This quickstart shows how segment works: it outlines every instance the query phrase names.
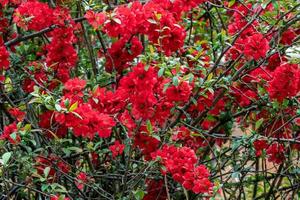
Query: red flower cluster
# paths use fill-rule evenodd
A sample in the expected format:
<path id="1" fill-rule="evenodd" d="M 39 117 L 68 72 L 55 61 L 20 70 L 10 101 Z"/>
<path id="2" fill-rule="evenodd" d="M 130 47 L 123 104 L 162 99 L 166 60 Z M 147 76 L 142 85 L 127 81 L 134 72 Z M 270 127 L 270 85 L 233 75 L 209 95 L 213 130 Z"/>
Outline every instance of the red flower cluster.
<path id="1" fill-rule="evenodd" d="M 232 86 L 232 93 L 235 97 L 236 98 L 236 102 L 242 107 L 244 107 L 248 106 L 254 101 L 257 99 L 257 95 L 256 91 L 254 91 L 250 89 L 243 85 L 237 85 L 236 87 Z"/>
<path id="2" fill-rule="evenodd" d="M 0 4 L 3 8 L 4 7 L 9 3 L 9 0 L 0 0 Z"/>
<path id="3" fill-rule="evenodd" d="M 142 44 L 136 36 L 135 36 L 129 39 L 125 38 L 124 37 L 112 44 L 111 48 L 108 49 L 108 53 L 106 55 L 105 53 L 106 61 L 106 69 L 108 72 L 117 71 L 120 73 L 125 69 L 129 67 L 128 62 L 131 62 L 135 58 L 142 53 L 143 48 Z"/>
<path id="4" fill-rule="evenodd" d="M 68 10 L 60 7 L 50 8 L 47 3 L 43 3 L 35 0 L 31 1 L 25 1 L 21 3 L 15 11 L 13 21 L 20 27 L 26 30 L 33 30 L 38 31 L 55 24 L 56 28 L 46 35 L 52 38 L 50 44 L 46 45 L 44 49 L 47 53 L 46 58 L 46 63 L 48 67 L 52 68 L 54 76 L 60 80 L 60 81 L 65 82 L 69 79 L 69 70 L 76 65 L 77 59 L 77 53 L 73 45 L 77 40 L 73 32 L 75 24 Z M 31 80 L 27 80 L 26 84 L 26 91 L 31 92 L 34 84 Z M 45 69 L 41 69 L 41 73 L 45 74 L 49 73 Z M 48 78 L 43 78 L 44 81 Z M 41 79 L 35 79 L 39 81 Z M 56 84 L 52 86 L 56 86 Z"/>
<path id="5" fill-rule="evenodd" d="M 4 16 L 3 12 L 0 10 L 0 33 L 5 34 L 7 33 L 9 29 L 8 30 L 9 24 L 8 19 Z M 0 45 L 3 43 L 2 38 L 0 35 Z M 0 3 L 1 5 L 1 1 Z"/>
<path id="6" fill-rule="evenodd" d="M 139 148 L 144 156 L 145 160 L 151 160 L 151 153 L 155 152 L 158 149 L 160 142 L 159 140 L 149 135 L 142 133 L 138 133 L 140 134 L 135 135 L 134 140 L 134 146 Z"/>
<path id="7" fill-rule="evenodd" d="M 162 13 L 162 16 L 155 14 L 148 20 L 149 26 L 148 31 L 147 33 L 150 41 L 158 47 L 158 50 L 162 50 L 167 56 L 171 55 L 172 52 L 174 52 L 179 49 L 183 46 L 186 33 L 183 27 L 179 25 L 175 19 L 171 14 L 167 13 Z"/>
<path id="8" fill-rule="evenodd" d="M 112 127 L 115 126 L 115 121 L 110 116 L 106 114 L 100 113 L 92 108 L 89 104 L 80 104 L 75 110 L 69 113 L 63 114 L 58 113 L 55 117 L 56 121 L 62 125 L 64 125 L 68 127 L 68 128 L 72 128 L 74 135 L 78 137 L 81 136 L 85 138 L 93 139 L 96 133 L 98 133 L 101 138 L 106 138 L 110 136 Z"/>
<path id="9" fill-rule="evenodd" d="M 58 28 L 53 31 L 52 32 L 52 39 L 51 43 L 46 46 L 47 54 L 46 62 L 48 66 L 55 70 L 57 72 L 56 74 L 57 78 L 63 82 L 66 82 L 69 78 L 69 70 L 75 66 L 77 61 L 77 53 L 73 46 L 73 42 L 74 44 L 77 40 L 73 32 L 73 28 L 71 27 L 65 27 L 63 28 Z M 61 17 L 66 17 L 63 15 L 66 15 L 65 10 L 59 10 L 58 14 L 63 16 Z M 68 13 L 66 19 L 66 20 L 71 18 Z"/>
<path id="10" fill-rule="evenodd" d="M 0 70 L 7 70 L 9 67 L 10 62 L 9 61 L 9 54 L 4 45 L 3 47 L 0 43 Z"/>
<path id="11" fill-rule="evenodd" d="M 122 154 L 125 148 L 125 145 L 120 143 L 119 141 L 115 141 L 115 143 L 109 147 L 109 148 L 112 153 L 113 158 L 115 158 L 117 156 Z"/>
<path id="12" fill-rule="evenodd" d="M 294 39 L 295 39 L 297 35 L 292 28 L 289 28 L 289 29 L 282 33 L 282 34 L 281 38 L 280 43 L 284 45 L 290 45 L 292 44 Z"/>
<path id="13" fill-rule="evenodd" d="M 271 162 L 273 162 L 277 164 L 279 164 L 283 162 L 285 158 L 285 149 L 283 145 L 284 144 L 272 143 L 268 148 L 266 152 L 269 156 L 268 160 Z"/>
<path id="14" fill-rule="evenodd" d="M 267 66 L 266 67 L 267 70 L 274 71 L 277 67 L 281 65 L 282 62 L 286 62 L 287 61 L 286 56 L 285 58 L 282 54 L 281 56 L 278 52 L 269 57 Z"/>
<path id="15" fill-rule="evenodd" d="M 54 195 L 56 196 L 51 196 L 50 200 L 70 200 L 70 198 L 59 195 Z"/>
<path id="16" fill-rule="evenodd" d="M 45 175 L 44 172 L 45 168 L 49 167 L 50 169 L 47 176 L 48 181 L 55 181 L 57 173 L 57 169 L 64 173 L 69 173 L 71 169 L 69 165 L 62 160 L 57 156 L 53 154 L 51 154 L 46 157 L 42 156 L 37 156 L 35 159 L 35 167 L 39 175 Z"/>
<path id="17" fill-rule="evenodd" d="M 52 9 L 49 7 L 47 3 L 43 3 L 35 0 L 33 1 L 25 1 L 20 5 L 18 7 L 15 11 L 14 18 L 13 16 L 13 21 L 20 27 L 26 30 L 33 30 L 38 31 L 44 28 L 48 27 L 53 24 L 54 17 Z"/>
<path id="18" fill-rule="evenodd" d="M 84 186 L 84 185 L 88 180 L 88 178 L 86 174 L 87 173 L 81 172 L 77 175 L 76 179 L 77 179 L 76 183 L 75 183 L 78 189 L 83 190 Z"/>
<path id="19" fill-rule="evenodd" d="M 65 93 L 61 105 L 69 111 L 65 113 L 56 112 L 55 116 L 55 120 L 60 124 L 67 127 L 72 129 L 75 136 L 81 136 L 85 138 L 93 139 L 97 132 L 101 138 L 106 138 L 110 136 L 112 127 L 116 124 L 112 117 L 111 118 L 108 114 L 102 113 L 93 108 L 90 103 L 84 103 L 82 99 L 83 94 L 82 91 L 84 89 L 86 82 L 77 78 L 71 79 L 65 84 Z M 70 105 L 66 106 L 66 103 Z"/>
<path id="20" fill-rule="evenodd" d="M 232 16 L 232 20 L 228 27 L 228 31 L 230 35 L 234 35 L 240 31 L 243 30 L 240 35 L 232 48 L 231 47 L 226 56 L 232 59 L 236 59 L 239 55 L 243 53 L 246 59 L 248 60 L 252 59 L 257 60 L 266 56 L 266 54 L 270 48 L 268 40 L 264 36 L 264 35 L 258 32 L 255 28 L 258 24 L 256 20 L 248 27 L 247 15 L 251 15 L 253 14 L 251 9 L 252 5 L 250 3 L 246 5 L 242 4 L 236 6 L 236 10 Z M 255 10 L 258 12 L 261 8 Z"/>
<path id="21" fill-rule="evenodd" d="M 262 155 L 263 151 L 263 150 L 267 149 L 268 145 L 267 141 L 265 140 L 255 140 L 253 144 L 256 151 L 255 153 L 258 157 Z"/>
<path id="22" fill-rule="evenodd" d="M 143 48 L 141 43 L 137 38 L 133 38 L 134 35 L 143 34 L 147 35 L 149 39 L 158 49 L 168 55 L 178 50 L 183 46 L 186 33 L 184 29 L 180 24 L 181 19 L 180 18 L 181 14 L 195 7 L 204 2 L 204 0 L 177 0 L 173 2 L 168 0 L 162 1 L 152 0 L 143 5 L 137 1 L 133 2 L 131 6 L 119 6 L 106 16 L 104 13 L 95 13 L 92 11 L 88 11 L 85 16 L 90 24 L 96 29 L 103 25 L 103 31 L 111 37 L 119 37 L 120 39 L 112 45 L 108 52 L 103 54 L 105 55 L 107 64 L 106 65 L 107 70 L 111 72 L 114 68 L 119 72 L 128 67 L 126 63 L 131 61 L 141 53 Z"/>
<path id="23" fill-rule="evenodd" d="M 89 102 L 92 106 L 95 110 L 96 109 L 100 112 L 102 112 L 108 114 L 114 114 L 120 112 L 125 107 L 127 102 L 126 101 L 129 95 L 122 90 L 118 90 L 115 92 L 113 92 L 105 88 L 102 88 L 98 87 L 91 93 L 91 97 Z"/>
<path id="24" fill-rule="evenodd" d="M 243 51 L 245 55 L 247 58 L 251 58 L 255 60 L 257 60 L 266 56 L 266 54 L 268 51 L 270 49 L 268 40 L 261 34 L 260 33 L 256 33 L 251 36 L 246 38 L 248 39 L 245 42 L 244 51 Z"/>
<path id="25" fill-rule="evenodd" d="M 188 101 L 192 90 L 192 88 L 186 81 L 181 81 L 178 86 L 170 86 L 165 93 L 164 90 L 164 85 L 170 81 L 168 79 L 158 78 L 156 69 L 152 66 L 146 67 L 144 64 L 140 63 L 134 67 L 132 72 L 128 73 L 126 76 L 122 78 L 120 82 L 120 86 L 116 92 L 117 93 L 127 94 L 127 97 L 132 108 L 131 113 L 135 120 L 141 119 L 145 120 L 149 119 L 153 124 L 164 124 L 166 120 L 170 115 L 170 110 L 175 103 L 179 103 L 183 104 Z M 144 68 L 148 68 L 147 70 Z"/>
<path id="26" fill-rule="evenodd" d="M 254 143 L 254 147 L 256 151 L 256 156 L 261 156 L 263 151 L 265 151 L 266 155 L 268 156 L 268 160 L 277 164 L 278 164 L 282 163 L 285 159 L 285 154 L 284 156 L 285 150 L 284 146 L 283 144 L 275 143 L 268 144 L 266 140 L 256 140 Z"/>
<path id="27" fill-rule="evenodd" d="M 147 193 L 143 198 L 143 200 L 154 200 L 152 199 L 159 200 L 166 200 L 167 198 L 166 188 L 165 188 L 163 180 L 158 180 L 148 179 L 146 180 L 147 188 Z"/>
<path id="28" fill-rule="evenodd" d="M 0 140 L 6 140 L 10 142 L 12 144 L 17 144 L 21 141 L 21 137 L 20 136 L 17 132 L 18 130 L 17 125 L 14 121 L 14 123 L 8 125 L 4 127 L 4 131 L 3 132 L 0 136 Z"/>
<path id="29" fill-rule="evenodd" d="M 193 136 L 191 131 L 185 127 L 183 126 L 179 128 L 176 134 L 172 136 L 172 139 L 175 141 L 183 142 L 184 146 L 188 147 L 192 149 L 196 152 L 198 149 L 207 145 L 206 141 L 202 138 L 198 136 Z"/>
<path id="30" fill-rule="evenodd" d="M 208 169 L 204 165 L 200 165 L 196 166 L 197 158 L 195 152 L 191 149 L 187 147 L 177 148 L 179 147 L 164 145 L 161 150 L 157 151 L 152 155 L 154 159 L 160 158 L 162 163 L 166 169 L 161 171 L 164 174 L 168 172 L 172 175 L 173 179 L 183 185 L 184 189 L 191 190 L 195 193 L 210 193 L 213 185 L 208 178 L 210 175 Z"/>
<path id="31" fill-rule="evenodd" d="M 0 0 L 0 6 L 1 4 L 3 8 L 4 7 L 10 4 L 16 5 L 20 4 L 22 0 Z"/>
<path id="32" fill-rule="evenodd" d="M 86 81 L 78 78 L 73 78 L 75 79 L 69 79 L 64 85 L 64 98 L 67 99 L 71 100 L 71 103 L 80 102 L 82 102 L 82 97 L 84 96 L 83 91 L 86 85 Z"/>
<path id="33" fill-rule="evenodd" d="M 296 64 L 282 64 L 281 66 L 277 67 L 273 73 L 273 78 L 269 83 L 268 91 L 271 99 L 273 100 L 275 99 L 281 102 L 286 98 L 294 97 L 299 91 L 300 81 L 300 73 L 299 66 Z"/>
<path id="34" fill-rule="evenodd" d="M 178 102 L 182 101 L 183 102 L 187 102 L 189 99 L 191 94 L 192 88 L 190 84 L 189 86 L 189 83 L 185 81 L 181 81 L 178 86 L 174 86 L 174 85 L 170 87 L 166 90 L 166 96 L 168 101 L 173 102 Z"/>
<path id="35" fill-rule="evenodd" d="M 25 119 L 25 113 L 18 108 L 13 108 L 9 109 L 9 112 L 12 116 L 16 118 L 16 120 L 20 122 L 23 121 L 24 117 Z"/>
<path id="36" fill-rule="evenodd" d="M 123 90 L 124 92 L 128 94 L 129 99 L 132 104 L 132 113 L 135 119 L 141 119 L 139 118 L 148 119 L 154 116 L 154 106 L 157 102 L 157 100 L 154 96 L 154 87 L 157 82 L 157 77 L 156 72 L 153 67 L 150 66 L 146 72 L 145 68 L 145 64 L 140 63 L 135 67 L 134 67 L 132 72 L 128 73 L 126 77 L 122 78 L 120 82 L 120 86 L 119 90 Z M 147 88 L 147 90 L 144 89 Z"/>
<path id="37" fill-rule="evenodd" d="M 106 15 L 103 13 L 96 13 L 91 10 L 90 10 L 86 12 L 85 17 L 91 26 L 96 30 L 101 26 L 103 25 L 106 19 Z"/>
<path id="38" fill-rule="evenodd" d="M 62 138 L 66 136 L 68 131 L 66 126 L 65 125 L 55 126 L 55 127 L 52 125 L 57 124 L 54 116 L 54 112 L 52 111 L 46 111 L 39 116 L 40 122 L 39 121 L 39 126 L 45 130 L 49 130 L 47 131 L 45 131 L 45 135 L 49 138 L 53 138 L 55 137 Z M 50 130 L 52 131 L 49 131 Z"/>

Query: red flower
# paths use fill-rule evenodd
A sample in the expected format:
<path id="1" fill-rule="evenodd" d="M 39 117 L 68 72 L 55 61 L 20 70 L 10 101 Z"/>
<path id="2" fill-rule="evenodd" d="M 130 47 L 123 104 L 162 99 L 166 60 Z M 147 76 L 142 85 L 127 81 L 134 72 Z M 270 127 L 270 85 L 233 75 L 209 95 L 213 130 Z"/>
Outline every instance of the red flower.
<path id="1" fill-rule="evenodd" d="M 111 47 L 108 50 L 108 54 L 105 55 L 106 61 L 106 69 L 109 73 L 115 70 L 120 73 L 130 65 L 127 64 L 135 59 L 138 55 L 142 53 L 143 48 L 142 44 L 139 39 L 135 36 L 128 40 L 128 38 L 124 37 L 113 43 Z"/>
<path id="2" fill-rule="evenodd" d="M 193 131 L 192 133 L 190 130 L 183 126 L 181 126 L 172 137 L 172 140 L 182 142 L 184 143 L 184 146 L 188 147 L 194 150 L 195 151 L 199 150 L 198 149 L 207 145 L 205 140 L 204 139 L 200 137 L 196 137 L 192 136 Z"/>
<path id="3" fill-rule="evenodd" d="M 181 81 L 178 86 L 174 86 L 174 85 L 170 87 L 166 90 L 166 94 L 167 100 L 173 102 L 171 101 L 180 102 L 178 101 L 184 102 L 188 101 L 191 94 L 192 87 L 190 86 L 188 82 L 184 81 Z"/>
<path id="4" fill-rule="evenodd" d="M 297 94 L 299 90 L 300 78 L 300 72 L 297 64 L 284 64 L 279 67 L 276 68 L 273 74 L 273 79 L 269 82 L 269 86 L 267 90 L 268 90 L 270 98 L 273 100 L 275 99 L 281 102 L 286 98 L 292 97 L 296 95 Z"/>
<path id="5" fill-rule="evenodd" d="M 78 78 L 73 78 L 75 79 L 69 79 L 64 85 L 65 90 L 64 91 L 64 97 L 65 99 L 69 99 L 72 104 L 76 102 L 80 102 L 81 103 L 83 101 L 82 98 L 84 94 L 82 92 L 86 85 L 86 81 Z"/>
<path id="6" fill-rule="evenodd" d="M 118 6 L 114 11 L 111 16 L 110 20 L 106 23 L 104 27 L 104 31 L 111 37 L 117 37 L 120 35 L 128 39 L 132 35 L 134 35 L 138 33 L 138 29 L 142 26 L 143 20 L 142 6 L 140 2 L 135 2 L 133 3 L 132 3 L 131 7 L 125 6 Z"/>
<path id="7" fill-rule="evenodd" d="M 33 30 L 38 31 L 44 28 L 48 27 L 53 24 L 54 17 L 53 10 L 49 7 L 47 3 L 43 3 L 38 1 L 28 1 L 24 2 L 16 9 L 13 17 L 13 21 L 20 27 L 26 30 Z"/>
<path id="8" fill-rule="evenodd" d="M 76 183 L 75 183 L 78 189 L 83 190 L 84 186 L 84 185 L 88 180 L 88 178 L 86 174 L 87 173 L 81 172 L 77 175 L 76 179 L 77 177 L 77 179 Z"/>
<path id="9" fill-rule="evenodd" d="M 275 162 L 273 163 L 279 164 L 283 162 L 285 158 L 285 154 L 284 156 L 285 151 L 284 146 L 282 144 L 274 143 L 270 145 L 266 152 L 269 158 L 267 159 L 271 162 Z"/>
<path id="10" fill-rule="evenodd" d="M 122 154 L 125 148 L 125 145 L 120 143 L 119 141 L 115 141 L 114 145 L 111 145 L 109 148 L 112 153 L 113 158 L 115 158 L 117 156 Z"/>
<path id="11" fill-rule="evenodd" d="M 51 196 L 50 200 L 70 200 L 70 198 L 62 196 L 54 195 L 56 196 Z"/>
<path id="12" fill-rule="evenodd" d="M 113 92 L 105 88 L 102 88 L 98 87 L 91 93 L 91 97 L 89 102 L 92 106 L 93 108 L 99 110 L 97 111 L 102 112 L 108 114 L 114 114 L 120 112 L 126 105 L 126 99 L 127 101 L 128 96 L 127 92 L 121 89 L 117 90 L 118 91 Z"/>
<path id="13" fill-rule="evenodd" d="M 9 3 L 9 0 L 0 0 L 0 4 L 3 8 L 4 7 Z"/>
<path id="14" fill-rule="evenodd" d="M 287 60 L 285 56 L 278 54 L 280 53 L 277 53 L 273 54 L 273 55 L 269 57 L 268 61 L 268 65 L 266 67 L 268 70 L 273 71 L 278 67 L 280 66 L 282 62 L 286 62 Z"/>
<path id="15" fill-rule="evenodd" d="M 159 200 L 165 200 L 167 199 L 167 195 L 163 180 L 160 180 L 146 179 L 147 189 L 147 193 L 143 198 L 143 200 L 154 200 L 152 199 Z"/>
<path id="16" fill-rule="evenodd" d="M 53 163 L 52 163 L 54 159 L 57 159 L 57 157 L 51 155 L 47 157 L 39 156 L 35 157 L 35 169 L 36 169 L 38 174 L 43 175 L 44 173 L 45 168 L 49 167 L 50 168 L 47 179 L 52 180 L 53 180 L 54 175 L 55 177 L 56 172 L 53 166 Z"/>
<path id="17" fill-rule="evenodd" d="M 210 174 L 207 169 L 204 165 L 200 165 L 196 166 L 197 158 L 195 152 L 191 149 L 187 147 L 179 147 L 164 145 L 161 150 L 157 150 L 153 155 L 152 153 L 153 159 L 160 158 L 160 162 L 164 165 L 165 169 L 161 172 L 164 174 L 168 172 L 171 174 L 174 180 L 182 184 L 187 190 L 191 190 L 195 193 L 211 193 L 213 185 L 208 178 Z"/>
<path id="18" fill-rule="evenodd" d="M 74 67 L 77 61 L 77 53 L 72 44 L 62 41 L 54 39 L 53 39 L 51 43 L 50 44 L 46 46 L 46 48 L 48 52 L 46 61 L 48 66 L 54 68 L 54 69 L 58 69 L 60 67 L 69 69 L 70 68 Z"/>
<path id="19" fill-rule="evenodd" d="M 0 83 L 4 83 L 5 79 L 5 76 L 1 75 L 0 76 Z"/>
<path id="20" fill-rule="evenodd" d="M 123 112 L 120 118 L 120 120 L 125 127 L 130 131 L 132 131 L 136 126 L 135 122 L 129 113 L 127 109 L 124 113 Z"/>
<path id="21" fill-rule="evenodd" d="M 81 136 L 85 138 L 93 139 L 96 133 L 98 133 L 101 138 L 106 138 L 110 136 L 112 127 L 116 124 L 113 118 L 106 114 L 102 113 L 100 113 L 96 110 L 92 109 L 91 105 L 89 104 L 85 104 L 81 103 L 75 110 L 70 113 L 63 114 L 61 113 L 56 113 L 55 120 L 62 125 L 68 127 L 68 128 L 72 128 L 74 135 L 78 137 Z"/>
<path id="22" fill-rule="evenodd" d="M 269 145 L 268 145 L 266 140 L 255 140 L 253 144 L 256 151 L 256 156 L 260 156 L 262 155 L 262 151 L 267 149 Z"/>
<path id="23" fill-rule="evenodd" d="M 18 144 L 21 140 L 20 136 L 17 133 L 18 130 L 16 122 L 13 123 L 4 127 L 4 131 L 3 132 L 1 136 L 0 134 L 0 140 L 7 140 L 12 144 Z"/>
<path id="24" fill-rule="evenodd" d="M 25 116 L 25 113 L 18 108 L 11 108 L 10 110 L 9 108 L 9 113 L 14 117 L 20 122 L 21 120 L 22 122 Z"/>
<path id="25" fill-rule="evenodd" d="M 138 134 L 134 136 L 134 146 L 139 148 L 144 156 L 145 156 L 145 160 L 150 160 L 151 158 L 151 153 L 152 153 L 158 149 L 160 142 L 159 140 L 153 137 L 142 133 L 138 133 Z"/>
<path id="26" fill-rule="evenodd" d="M 262 34 L 258 33 L 257 33 L 247 38 L 246 42 L 245 40 L 244 53 L 247 58 L 252 58 L 255 60 L 257 60 L 266 56 L 266 54 L 270 48 L 269 45 L 268 41 Z"/>
<path id="27" fill-rule="evenodd" d="M 56 175 L 57 171 L 60 171 L 67 174 L 68 173 L 69 173 L 71 168 L 70 167 L 66 162 L 61 160 L 58 156 L 51 154 L 46 157 L 42 156 L 37 156 L 35 159 L 35 167 L 37 171 L 38 174 L 43 175 L 44 175 L 44 171 L 46 167 L 50 168 L 47 177 L 49 181 L 52 181 L 58 177 Z M 57 168 L 59 169 L 56 169 Z"/>
<path id="28" fill-rule="evenodd" d="M 151 118 L 154 114 L 154 105 L 155 105 L 157 101 L 153 94 L 147 91 L 143 91 L 145 92 L 141 92 L 135 96 L 132 97 L 132 113 L 134 117 L 134 118 L 138 119 L 142 119 L 141 118 L 145 120 Z"/>
<path id="29" fill-rule="evenodd" d="M 96 13 L 91 10 L 88 10 L 85 15 L 85 17 L 90 25 L 95 29 L 97 29 L 104 24 L 105 20 L 106 20 L 106 16 L 105 13 Z"/>
<path id="30" fill-rule="evenodd" d="M 295 39 L 297 35 L 294 31 L 294 30 L 290 28 L 288 29 L 284 32 L 282 34 L 281 38 L 280 43 L 284 45 L 290 45 L 292 44 L 294 39 Z"/>
<path id="31" fill-rule="evenodd" d="M 9 54 L 5 47 L 6 46 L 0 46 L 0 70 L 7 70 L 9 67 L 10 62 L 9 61 Z"/>
<path id="32" fill-rule="evenodd" d="M 175 19 L 174 18 L 171 14 L 165 14 L 159 19 L 157 19 L 157 16 L 153 16 L 153 19 L 149 19 L 156 22 L 154 23 L 153 23 L 148 20 L 147 22 L 151 24 L 149 24 L 149 28 L 147 32 L 149 39 L 152 43 L 158 47 L 158 50 L 162 51 L 168 56 L 170 56 L 172 52 L 174 52 L 178 50 L 183 46 L 186 35 L 186 33 L 183 27 L 176 23 Z"/>
<path id="33" fill-rule="evenodd" d="M 95 167 L 99 165 L 100 161 L 99 160 L 99 155 L 95 152 L 91 152 L 89 155 L 90 159 L 91 157 L 92 163 Z"/>

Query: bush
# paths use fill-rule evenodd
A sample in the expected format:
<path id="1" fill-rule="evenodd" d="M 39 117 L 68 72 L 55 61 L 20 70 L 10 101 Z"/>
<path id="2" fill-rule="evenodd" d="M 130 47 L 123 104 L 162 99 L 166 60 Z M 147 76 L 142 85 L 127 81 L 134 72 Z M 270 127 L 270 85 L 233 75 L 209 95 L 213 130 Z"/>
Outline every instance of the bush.
<path id="1" fill-rule="evenodd" d="M 299 55 L 299 26 L 300 4 L 297 0 L 281 1 L 250 0 L 246 1 L 186 0 L 112 1 L 10 0 L 0 0 L 0 7 L 0 159 L 0 185 L 1 199 L 121 199 L 156 200 L 187 199 L 275 199 L 282 198 L 297 199 L 299 195 L 299 158 L 300 142 L 299 138 L 300 114 L 299 100 L 300 82 Z"/>

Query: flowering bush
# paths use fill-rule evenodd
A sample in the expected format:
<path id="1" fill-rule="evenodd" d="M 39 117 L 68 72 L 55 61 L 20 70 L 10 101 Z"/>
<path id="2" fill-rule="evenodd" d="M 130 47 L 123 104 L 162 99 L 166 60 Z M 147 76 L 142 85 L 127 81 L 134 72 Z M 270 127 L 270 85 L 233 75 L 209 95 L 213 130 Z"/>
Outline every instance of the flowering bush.
<path id="1" fill-rule="evenodd" d="M 300 105 L 299 26 L 300 4 L 297 0 L 279 1 L 249 0 L 245 1 L 193 0 L 106 1 L 34 0 L 0 0 L 0 195 L 0 199 L 48 199 L 52 200 L 91 199 L 135 199 L 139 200 L 204 199 L 274 199 L 284 198 L 297 199 L 300 177 L 299 153 L 300 147 Z"/>

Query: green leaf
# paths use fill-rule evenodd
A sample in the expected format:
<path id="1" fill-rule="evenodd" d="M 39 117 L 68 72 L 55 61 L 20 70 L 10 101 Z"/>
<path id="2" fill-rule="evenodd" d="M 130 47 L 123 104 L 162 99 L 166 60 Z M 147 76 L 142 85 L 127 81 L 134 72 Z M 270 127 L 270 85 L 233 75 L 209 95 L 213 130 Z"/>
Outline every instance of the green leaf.
<path id="1" fill-rule="evenodd" d="M 69 111 L 72 112 L 77 109 L 78 105 L 78 102 L 76 102 L 70 106 Z"/>
<path id="2" fill-rule="evenodd" d="M 255 130 L 258 130 L 262 124 L 264 120 L 262 117 L 261 120 L 260 118 L 257 122 L 256 120 L 255 126 Z"/>
<path id="3" fill-rule="evenodd" d="M 228 7 L 230 7 L 234 5 L 235 4 L 235 0 L 230 0 L 232 1 L 229 1 Z"/>
<path id="4" fill-rule="evenodd" d="M 12 138 L 15 142 L 17 138 L 17 133 L 16 132 L 12 132 L 14 133 L 10 134 L 10 138 Z"/>
<path id="5" fill-rule="evenodd" d="M 210 73 L 207 78 L 207 81 L 209 81 L 213 78 L 213 74 L 211 73 Z"/>
<path id="6" fill-rule="evenodd" d="M 81 119 L 83 119 L 78 113 L 74 112 L 72 112 L 74 115 Z"/>
<path id="7" fill-rule="evenodd" d="M 160 77 L 164 74 L 165 68 L 161 68 L 158 72 L 158 77 Z"/>
<path id="8" fill-rule="evenodd" d="M 157 21 L 156 21 L 152 19 L 148 19 L 147 21 L 152 24 L 157 24 Z"/>
<path id="9" fill-rule="evenodd" d="M 49 110 L 54 110 L 54 107 L 53 106 L 49 104 L 45 104 L 45 107 Z"/>
<path id="10" fill-rule="evenodd" d="M 46 191 L 49 186 L 48 184 L 43 184 L 41 188 L 43 190 L 41 191 Z"/>
<path id="11" fill-rule="evenodd" d="M 118 18 L 112 18 L 112 20 L 118 24 L 122 24 L 121 20 Z"/>
<path id="12" fill-rule="evenodd" d="M 147 126 L 147 130 L 151 135 L 153 132 L 153 130 L 152 125 L 150 121 L 151 120 L 147 120 L 146 124 Z"/>
<path id="13" fill-rule="evenodd" d="M 278 101 L 273 101 L 272 104 L 273 108 L 277 110 L 279 108 L 279 104 Z"/>
<path id="14" fill-rule="evenodd" d="M 133 191 L 133 192 L 136 200 L 142 200 L 145 194 L 146 193 L 142 190 L 138 189 L 139 190 Z"/>
<path id="15" fill-rule="evenodd" d="M 70 103 L 69 99 L 66 99 L 64 103 L 66 108 L 68 108 Z"/>
<path id="16" fill-rule="evenodd" d="M 3 154 L 2 157 L 2 161 L 3 165 L 6 165 L 10 159 L 12 154 L 11 152 L 7 152 Z"/>
<path id="17" fill-rule="evenodd" d="M 179 82 L 178 84 L 178 77 L 174 76 L 172 80 L 174 86 L 178 86 Z"/>
<path id="18" fill-rule="evenodd" d="M 198 104 L 197 100 L 193 97 L 191 97 L 191 100 L 194 105 L 198 105 Z"/>
<path id="19" fill-rule="evenodd" d="M 214 94 L 214 92 L 213 88 L 208 88 L 208 91 L 212 94 Z"/>
<path id="20" fill-rule="evenodd" d="M 47 178 L 49 174 L 50 170 L 50 167 L 46 167 L 43 172 L 44 172 L 45 177 Z"/>
<path id="21" fill-rule="evenodd" d="M 171 83 L 166 83 L 163 88 L 163 93 L 165 93 L 168 88 L 170 84 Z"/>
<path id="22" fill-rule="evenodd" d="M 78 153 L 84 152 L 83 151 L 81 148 L 75 147 L 74 146 L 72 147 L 67 148 L 72 151 L 74 151 Z"/>
<path id="23" fill-rule="evenodd" d="M 31 131 L 31 124 L 27 124 L 24 126 L 24 130 L 27 132 Z"/>
<path id="24" fill-rule="evenodd" d="M 6 92 L 9 93 L 13 90 L 12 80 L 8 77 L 7 77 L 4 82 L 4 87 Z"/>
<path id="25" fill-rule="evenodd" d="M 160 141 L 161 141 L 161 138 L 157 135 L 152 135 L 152 137 Z"/>
<path id="26" fill-rule="evenodd" d="M 55 104 L 55 108 L 59 113 L 61 110 L 61 106 L 59 104 Z"/>

